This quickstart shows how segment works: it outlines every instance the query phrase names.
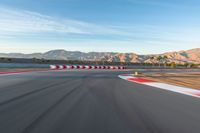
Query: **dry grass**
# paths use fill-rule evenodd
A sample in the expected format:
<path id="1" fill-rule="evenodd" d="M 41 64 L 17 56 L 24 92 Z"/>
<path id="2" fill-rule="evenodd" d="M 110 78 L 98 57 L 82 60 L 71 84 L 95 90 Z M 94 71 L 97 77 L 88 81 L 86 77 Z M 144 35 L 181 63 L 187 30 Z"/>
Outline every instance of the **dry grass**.
<path id="1" fill-rule="evenodd" d="M 156 81 L 170 84 L 175 85 L 186 87 L 192 88 L 200 90 L 200 74 L 190 74 L 176 73 L 172 74 L 168 73 L 159 73 L 155 74 L 149 74 L 141 75 L 139 76 L 144 77 L 148 79 L 154 80 Z"/>

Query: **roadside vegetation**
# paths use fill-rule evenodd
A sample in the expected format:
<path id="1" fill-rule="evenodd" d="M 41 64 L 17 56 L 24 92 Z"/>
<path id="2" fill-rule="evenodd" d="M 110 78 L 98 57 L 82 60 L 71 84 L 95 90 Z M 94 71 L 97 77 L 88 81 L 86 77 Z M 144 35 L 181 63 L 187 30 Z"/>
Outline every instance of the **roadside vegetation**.
<path id="1" fill-rule="evenodd" d="M 145 68 L 200 68 L 200 64 L 197 64 L 186 62 L 183 64 L 178 64 L 175 62 L 169 62 L 167 59 L 169 58 L 166 56 L 159 56 L 157 57 L 151 57 L 150 60 L 154 60 L 158 61 L 155 63 L 146 62 L 142 63 L 138 63 L 124 62 L 118 62 L 104 61 L 106 60 L 100 61 L 88 61 L 82 60 L 84 61 L 76 60 L 58 60 L 40 59 L 34 58 L 30 59 L 16 58 L 8 58 L 0 57 L 0 63 L 25 63 L 42 64 L 70 64 L 91 65 L 122 65 L 130 67 L 133 66 L 137 67 L 138 66 Z"/>

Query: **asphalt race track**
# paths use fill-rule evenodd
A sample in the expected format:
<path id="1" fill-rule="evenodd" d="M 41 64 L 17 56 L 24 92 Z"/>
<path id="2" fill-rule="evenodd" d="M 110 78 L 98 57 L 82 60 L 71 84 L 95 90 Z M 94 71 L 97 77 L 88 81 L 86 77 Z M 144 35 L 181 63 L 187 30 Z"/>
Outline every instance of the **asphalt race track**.
<path id="1" fill-rule="evenodd" d="M 6 75 L 0 75 L 0 133 L 200 133 L 200 99 L 193 97 L 184 95 L 147 86 L 129 82 L 118 78 L 118 74 L 131 73 L 126 71 L 97 71 L 79 71 L 41 72 Z"/>

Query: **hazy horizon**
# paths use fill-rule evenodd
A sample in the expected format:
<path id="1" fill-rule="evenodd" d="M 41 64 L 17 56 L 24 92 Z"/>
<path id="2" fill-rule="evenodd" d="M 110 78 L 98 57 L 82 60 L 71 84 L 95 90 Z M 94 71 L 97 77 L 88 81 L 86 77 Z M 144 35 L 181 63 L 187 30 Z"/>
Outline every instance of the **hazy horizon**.
<path id="1" fill-rule="evenodd" d="M 93 52 L 102 53 L 106 52 L 104 53 L 108 52 L 109 53 L 134 53 L 140 55 L 151 55 L 162 54 L 170 52 L 177 52 L 191 50 L 196 49 L 200 49 L 200 47 L 198 48 L 186 49 L 182 50 L 174 51 L 176 50 L 172 51 L 168 51 L 161 53 L 155 53 L 145 54 L 137 53 L 133 51 L 134 52 L 127 52 L 113 51 L 88 51 L 74 50 L 60 49 L 54 49 L 46 51 L 40 52 L 25 53 L 21 52 L 4 52 L 6 53 L 0 52 L 0 53 L 7 54 L 12 54 L 14 53 L 19 54 L 17 53 L 22 54 L 30 54 L 41 53 L 42 54 L 50 51 L 61 50 L 72 52 L 78 52 L 89 53 Z"/>
<path id="2" fill-rule="evenodd" d="M 37 1 L 33 0 L 0 0 L 0 53 L 33 53 L 44 52 L 56 49 L 65 49 L 69 51 L 77 51 L 88 52 L 92 51 L 99 52 L 119 52 L 128 53 L 133 52 L 139 54 L 158 54 L 173 51 L 178 51 L 196 48 L 200 47 L 200 39 L 198 35 L 200 34 L 200 1 L 196 0 L 131 0 L 59 0 L 61 1 L 51 0 L 48 1 L 44 0 Z"/>

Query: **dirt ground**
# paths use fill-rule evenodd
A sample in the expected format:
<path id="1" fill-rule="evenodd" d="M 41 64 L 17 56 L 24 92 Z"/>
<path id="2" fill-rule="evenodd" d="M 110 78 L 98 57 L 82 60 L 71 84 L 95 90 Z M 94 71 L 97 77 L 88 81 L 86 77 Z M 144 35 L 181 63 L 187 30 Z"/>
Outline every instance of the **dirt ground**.
<path id="1" fill-rule="evenodd" d="M 157 73 L 155 74 L 143 74 L 139 76 L 141 77 L 145 77 L 145 78 L 160 82 L 164 83 L 173 84 L 171 85 L 176 85 L 180 86 L 187 87 L 200 90 L 200 73 Z"/>

